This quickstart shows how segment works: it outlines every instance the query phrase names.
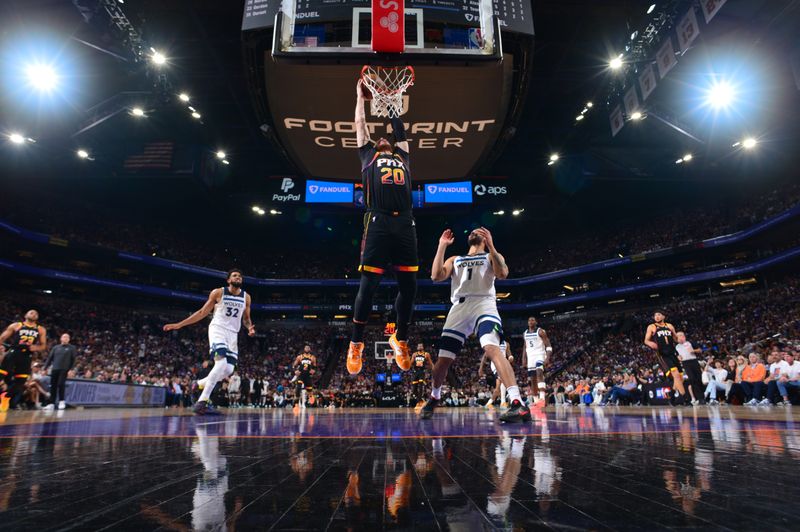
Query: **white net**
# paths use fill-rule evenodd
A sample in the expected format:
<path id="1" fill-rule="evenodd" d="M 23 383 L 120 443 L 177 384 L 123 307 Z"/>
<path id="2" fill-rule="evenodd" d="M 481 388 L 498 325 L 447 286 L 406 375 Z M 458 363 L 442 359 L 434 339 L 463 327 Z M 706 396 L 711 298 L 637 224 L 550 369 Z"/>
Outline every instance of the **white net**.
<path id="1" fill-rule="evenodd" d="M 415 77 L 414 68 L 409 66 L 399 67 L 384 67 L 367 65 L 363 67 L 361 75 L 363 83 L 373 96 L 370 102 L 372 115 L 379 117 L 399 117 L 403 112 L 403 95 L 406 89 L 413 85 Z"/>

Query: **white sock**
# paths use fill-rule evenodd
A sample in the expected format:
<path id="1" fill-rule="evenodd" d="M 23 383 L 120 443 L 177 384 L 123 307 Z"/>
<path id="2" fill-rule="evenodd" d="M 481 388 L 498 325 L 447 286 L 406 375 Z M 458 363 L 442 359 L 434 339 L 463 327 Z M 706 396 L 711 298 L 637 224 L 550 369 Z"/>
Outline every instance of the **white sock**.
<path id="1" fill-rule="evenodd" d="M 199 399 L 201 401 L 208 401 L 217 383 L 233 373 L 234 366 L 227 363 L 227 360 L 223 359 L 219 359 L 215 361 L 214 366 L 205 379 L 206 382 Z"/>
<path id="2" fill-rule="evenodd" d="M 512 458 L 520 458 L 524 455 L 524 451 L 525 439 L 514 439 L 512 441 L 511 450 L 510 454 Z"/>
<path id="3" fill-rule="evenodd" d="M 434 399 L 440 400 L 441 398 L 441 386 L 437 387 L 432 387 L 432 391 L 431 394 Z"/>
<path id="4" fill-rule="evenodd" d="M 515 400 L 519 400 L 521 399 L 519 390 L 518 386 L 512 386 L 507 388 L 507 392 L 509 397 L 509 402 L 513 402 Z"/>
<path id="5" fill-rule="evenodd" d="M 501 384 L 500 391 L 500 396 L 501 402 L 505 403 L 506 401 L 506 396 L 508 389 L 505 385 Z"/>

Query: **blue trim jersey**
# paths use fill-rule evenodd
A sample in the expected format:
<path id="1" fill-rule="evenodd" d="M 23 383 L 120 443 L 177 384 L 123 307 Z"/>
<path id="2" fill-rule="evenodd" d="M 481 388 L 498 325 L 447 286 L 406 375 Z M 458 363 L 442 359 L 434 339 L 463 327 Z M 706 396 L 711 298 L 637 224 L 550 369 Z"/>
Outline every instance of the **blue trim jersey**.
<path id="1" fill-rule="evenodd" d="M 483 253 L 474 255 L 461 256 L 454 258 L 453 269 L 451 276 L 451 303 L 456 304 L 463 298 L 475 297 L 496 298 L 496 292 L 494 284 L 495 276 L 488 253 Z"/>
<path id="2" fill-rule="evenodd" d="M 224 287 L 221 300 L 215 305 L 212 319 L 211 326 L 217 326 L 233 332 L 238 333 L 241 327 L 242 320 L 246 306 L 246 292 L 242 290 L 238 295 L 232 294 L 227 287 Z"/>

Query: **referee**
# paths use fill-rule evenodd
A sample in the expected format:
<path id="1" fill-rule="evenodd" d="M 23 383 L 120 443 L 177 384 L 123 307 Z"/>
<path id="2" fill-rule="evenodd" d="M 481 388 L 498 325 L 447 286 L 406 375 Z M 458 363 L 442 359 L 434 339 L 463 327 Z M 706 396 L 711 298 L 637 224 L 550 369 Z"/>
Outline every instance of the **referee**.
<path id="1" fill-rule="evenodd" d="M 701 350 L 693 347 L 691 343 L 687 341 L 685 333 L 679 330 L 676 334 L 677 345 L 675 346 L 688 381 L 688 389 L 692 399 L 692 404 L 696 405 L 701 402 L 696 398 L 703 395 L 702 375 L 702 371 L 696 356 Z"/>
<path id="2" fill-rule="evenodd" d="M 364 330 L 372 307 L 372 299 L 383 275 L 389 267 L 394 270 L 398 288 L 395 304 L 396 314 L 396 332 L 389 339 L 397 364 L 404 372 L 411 368 L 411 356 L 408 344 L 408 334 L 417 286 L 418 261 L 416 228 L 412 212 L 412 193 L 410 169 L 409 145 L 402 120 L 397 117 L 391 119 L 394 146 L 385 138 L 380 138 L 374 145 L 370 140 L 365 113 L 365 99 L 360 80 L 356 88 L 357 98 L 355 113 L 356 134 L 361 162 L 363 191 L 366 208 L 359 270 L 361 274 L 360 284 L 354 307 L 352 335 L 347 357 L 347 369 L 352 376 L 361 372 Z"/>
<path id="3" fill-rule="evenodd" d="M 67 333 L 63 333 L 60 338 L 60 343 L 52 348 L 45 362 L 44 367 L 45 372 L 52 365 L 50 394 L 52 402 L 48 409 L 53 409 L 57 405 L 58 410 L 62 410 L 66 407 L 65 398 L 65 385 L 68 372 L 74 366 L 77 355 L 76 347 L 70 344 L 71 336 Z"/>

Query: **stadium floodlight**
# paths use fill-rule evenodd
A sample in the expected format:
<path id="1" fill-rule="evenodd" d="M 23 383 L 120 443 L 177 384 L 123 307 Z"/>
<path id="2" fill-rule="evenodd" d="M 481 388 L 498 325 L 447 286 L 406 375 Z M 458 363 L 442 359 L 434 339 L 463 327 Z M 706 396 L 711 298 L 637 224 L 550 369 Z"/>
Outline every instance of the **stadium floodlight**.
<path id="1" fill-rule="evenodd" d="M 158 66 L 162 66 L 162 65 L 166 64 L 167 60 L 166 56 L 161 52 L 152 48 L 151 47 L 152 54 L 151 59 L 153 63 Z"/>
<path id="2" fill-rule="evenodd" d="M 216 152 L 216 156 L 217 158 L 222 160 L 226 159 L 226 154 L 224 151 L 220 150 Z"/>
<path id="3" fill-rule="evenodd" d="M 623 54 L 619 54 L 619 56 L 612 58 L 609 62 L 609 66 L 612 70 L 616 70 L 620 69 L 623 65 L 623 60 L 622 62 Z"/>
<path id="4" fill-rule="evenodd" d="M 693 155 L 690 153 L 688 153 L 682 157 L 684 162 L 688 162 L 692 160 L 693 159 Z"/>
<path id="5" fill-rule="evenodd" d="M 188 94 L 186 93 L 180 93 L 179 95 L 179 99 L 184 102 L 189 102 L 190 100 L 190 98 Z"/>
<path id="6" fill-rule="evenodd" d="M 525 209 L 515 209 L 512 211 L 512 215 L 514 216 L 518 216 L 522 213 L 523 213 Z"/>
<path id="7" fill-rule="evenodd" d="M 581 115 L 576 116 L 576 121 L 580 121 L 584 119 L 585 118 L 583 114 L 579 114 Z"/>
<path id="8" fill-rule="evenodd" d="M 684 159 L 682 158 L 675 160 L 675 164 L 682 164 L 684 161 Z"/>
<path id="9" fill-rule="evenodd" d="M 254 204 L 251 208 L 252 211 L 254 212 L 258 212 L 261 208 L 259 206 L 255 205 Z"/>
<path id="10" fill-rule="evenodd" d="M 131 115 L 138 117 L 144 117 L 145 113 L 143 109 L 139 107 L 134 107 L 131 111 Z"/>
<path id="11" fill-rule="evenodd" d="M 741 143 L 742 146 L 746 149 L 750 149 L 754 148 L 757 144 L 757 140 L 753 137 L 749 137 L 744 139 Z"/>
<path id="12" fill-rule="evenodd" d="M 223 164 L 228 165 L 231 163 L 228 160 L 224 159 L 222 161 Z"/>
<path id="13" fill-rule="evenodd" d="M 496 211 L 492 214 L 496 215 L 501 216 L 505 214 L 505 211 L 503 210 L 498 210 L 500 211 Z"/>
<path id="14" fill-rule="evenodd" d="M 643 114 L 639 111 L 635 111 L 630 115 L 631 120 L 637 121 L 642 119 L 643 118 Z"/>
<path id="15" fill-rule="evenodd" d="M 590 109 L 593 107 L 593 102 L 590 101 L 586 103 L 586 107 Z"/>
<path id="16" fill-rule="evenodd" d="M 650 14 L 655 10 L 656 6 L 656 4 L 654 3 L 650 5 L 646 12 L 646 14 Z"/>
<path id="17" fill-rule="evenodd" d="M 269 211 L 271 215 L 281 215 L 282 213 L 283 212 L 275 209 L 272 209 Z"/>
<path id="18" fill-rule="evenodd" d="M 724 109 L 729 107 L 734 102 L 736 95 L 735 87 L 729 82 L 725 81 L 719 81 L 712 84 L 706 92 L 706 104 L 715 109 Z"/>
<path id="19" fill-rule="evenodd" d="M 191 116 L 196 119 L 200 119 L 201 118 L 201 114 L 195 111 L 196 112 L 192 112 Z"/>
<path id="20" fill-rule="evenodd" d="M 9 141 L 15 144 L 23 144 L 25 141 L 25 137 L 22 135 L 18 133 L 12 133 L 8 135 L 8 137 Z"/>
<path id="21" fill-rule="evenodd" d="M 88 159 L 89 157 L 89 152 L 83 149 L 79 149 L 76 153 L 79 158 L 84 159 Z"/>
<path id="22" fill-rule="evenodd" d="M 554 162 L 558 161 L 560 157 L 558 153 L 552 153 L 549 158 L 550 162 Z"/>
<path id="23" fill-rule="evenodd" d="M 26 70 L 26 74 L 29 84 L 36 89 L 43 92 L 48 92 L 54 89 L 58 84 L 58 76 L 53 68 L 49 65 L 40 63 L 36 63 L 28 66 Z"/>

